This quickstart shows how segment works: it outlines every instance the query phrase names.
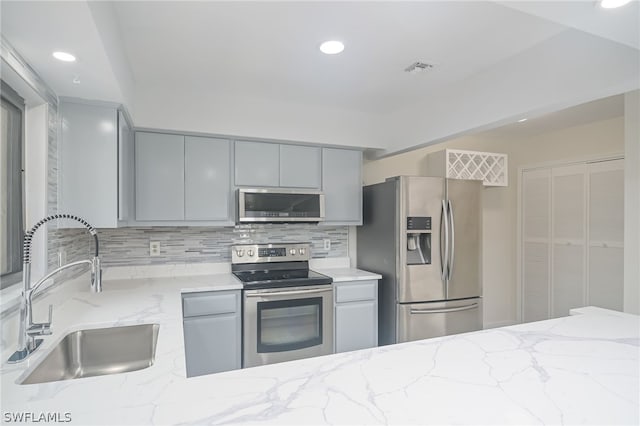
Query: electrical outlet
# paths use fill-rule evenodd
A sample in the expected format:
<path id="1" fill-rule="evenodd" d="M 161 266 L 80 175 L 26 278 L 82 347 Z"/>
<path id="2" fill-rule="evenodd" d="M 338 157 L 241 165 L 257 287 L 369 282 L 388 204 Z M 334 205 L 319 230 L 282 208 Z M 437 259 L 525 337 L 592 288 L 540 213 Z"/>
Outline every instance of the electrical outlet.
<path id="1" fill-rule="evenodd" d="M 160 256 L 161 247 L 160 246 L 160 242 L 156 241 L 151 241 L 149 250 L 150 256 Z"/>
<path id="2" fill-rule="evenodd" d="M 331 248 L 331 240 L 329 239 L 323 239 L 323 245 L 325 250 L 330 250 Z"/>
<path id="3" fill-rule="evenodd" d="M 58 258 L 58 265 L 59 267 L 65 265 L 67 262 L 66 258 L 67 258 L 65 250 L 61 250 L 57 252 Z"/>

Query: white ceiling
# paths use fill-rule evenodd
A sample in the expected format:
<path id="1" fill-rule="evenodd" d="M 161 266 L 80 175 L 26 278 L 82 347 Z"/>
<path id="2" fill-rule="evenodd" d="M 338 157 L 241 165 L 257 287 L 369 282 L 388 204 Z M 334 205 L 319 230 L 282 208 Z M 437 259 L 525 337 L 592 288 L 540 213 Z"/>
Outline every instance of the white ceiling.
<path id="1" fill-rule="evenodd" d="M 370 113 L 387 113 L 428 95 L 434 88 L 454 83 L 527 48 L 563 30 L 562 26 L 488 2 L 338 3 L 207 3 L 169 2 L 151 4 L 144 2 L 120 2 L 116 5 L 126 50 L 136 81 L 146 84 L 163 84 L 170 81 L 179 87 L 193 85 L 226 94 L 264 98 L 306 104 L 318 104 Z M 317 47 L 324 41 L 333 38 L 344 40 L 346 47 L 343 54 L 332 56 L 322 54 Z M 428 75 L 412 75 L 402 71 L 415 61 L 435 62 L 438 66 Z"/>
<path id="2" fill-rule="evenodd" d="M 624 95 L 615 95 L 582 104 L 561 110 L 537 116 L 528 117 L 527 121 L 519 123 L 517 121 L 482 133 L 486 137 L 495 137 L 500 139 L 513 138 L 529 138 L 540 134 L 557 131 L 565 128 L 584 125 L 596 121 L 616 118 L 624 115 Z"/>
<path id="3" fill-rule="evenodd" d="M 269 2 L 120 1 L 116 2 L 23 2 L 2 0 L 2 33 L 60 95 L 123 102 L 131 110 L 136 126 L 380 148 L 388 153 L 405 150 L 469 132 L 499 126 L 527 114 L 541 114 L 640 88 L 640 8 L 637 0 L 616 11 L 603 10 L 591 0 L 559 2 L 424 1 L 420 2 Z M 335 38 L 345 41 L 345 52 L 328 57 L 317 50 L 322 41 Z M 402 71 L 415 60 L 436 63 L 436 68 L 424 74 L 409 74 Z M 80 58 L 76 64 L 57 63 L 50 55 L 54 49 L 70 50 Z M 74 75 L 80 75 L 81 85 L 70 83 Z M 601 109 L 613 107 L 605 102 Z"/>

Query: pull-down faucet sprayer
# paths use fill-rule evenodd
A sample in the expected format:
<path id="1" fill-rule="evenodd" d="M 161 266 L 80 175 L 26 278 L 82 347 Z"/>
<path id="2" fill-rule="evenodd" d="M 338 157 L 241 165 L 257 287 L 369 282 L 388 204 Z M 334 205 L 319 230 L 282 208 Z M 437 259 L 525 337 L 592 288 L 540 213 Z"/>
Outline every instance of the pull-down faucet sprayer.
<path id="1" fill-rule="evenodd" d="M 83 219 L 77 216 L 66 214 L 56 214 L 44 218 L 37 223 L 25 234 L 23 246 L 23 288 L 20 307 L 20 317 L 18 341 L 18 348 L 9 359 L 8 363 L 16 363 L 21 362 L 37 349 L 42 342 L 42 339 L 35 339 L 36 336 L 51 335 L 52 305 L 49 306 L 49 317 L 47 323 L 33 323 L 32 312 L 32 300 L 35 293 L 42 284 L 61 271 L 71 267 L 83 264 L 91 265 L 91 288 L 93 292 L 102 292 L 102 286 L 101 277 L 102 273 L 100 260 L 98 256 L 99 252 L 98 236 L 95 228 Z M 94 256 L 90 259 L 73 262 L 60 266 L 44 276 L 32 286 L 30 282 L 31 253 L 32 239 L 35 233 L 43 224 L 56 219 L 70 219 L 79 222 L 87 228 L 95 241 L 95 249 Z"/>

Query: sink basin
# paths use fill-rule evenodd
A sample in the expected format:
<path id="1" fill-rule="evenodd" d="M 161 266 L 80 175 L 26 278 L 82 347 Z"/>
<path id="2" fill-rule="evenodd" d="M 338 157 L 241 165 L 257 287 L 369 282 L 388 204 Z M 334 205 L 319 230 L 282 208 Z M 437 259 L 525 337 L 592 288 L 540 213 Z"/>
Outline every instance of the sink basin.
<path id="1" fill-rule="evenodd" d="M 54 347 L 49 352 L 31 373 L 20 384 L 31 384 L 129 372 L 143 369 L 152 365 L 154 361 L 159 328 L 159 324 L 145 324 L 139 325 L 81 330 L 69 333 Z"/>

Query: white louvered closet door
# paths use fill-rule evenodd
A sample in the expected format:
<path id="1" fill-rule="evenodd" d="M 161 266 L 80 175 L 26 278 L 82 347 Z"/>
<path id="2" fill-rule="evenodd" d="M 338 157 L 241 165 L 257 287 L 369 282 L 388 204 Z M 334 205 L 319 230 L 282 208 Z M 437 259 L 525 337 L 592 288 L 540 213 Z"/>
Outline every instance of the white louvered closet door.
<path id="1" fill-rule="evenodd" d="M 585 306 L 585 282 L 586 204 L 586 164 L 567 166 L 552 168 L 552 230 L 551 317 L 560 317 L 569 315 L 569 309 Z"/>
<path id="2" fill-rule="evenodd" d="M 589 164 L 587 168 L 589 184 L 588 259 L 588 304 L 604 308 L 619 310 L 623 310 L 624 234 L 624 159 Z"/>
<path id="3" fill-rule="evenodd" d="M 549 318 L 550 277 L 550 243 L 551 223 L 550 219 L 551 205 L 551 169 L 542 169 L 523 172 L 522 189 L 523 193 L 522 252 L 523 295 L 524 301 L 522 314 L 524 322 L 537 321 Z"/>

